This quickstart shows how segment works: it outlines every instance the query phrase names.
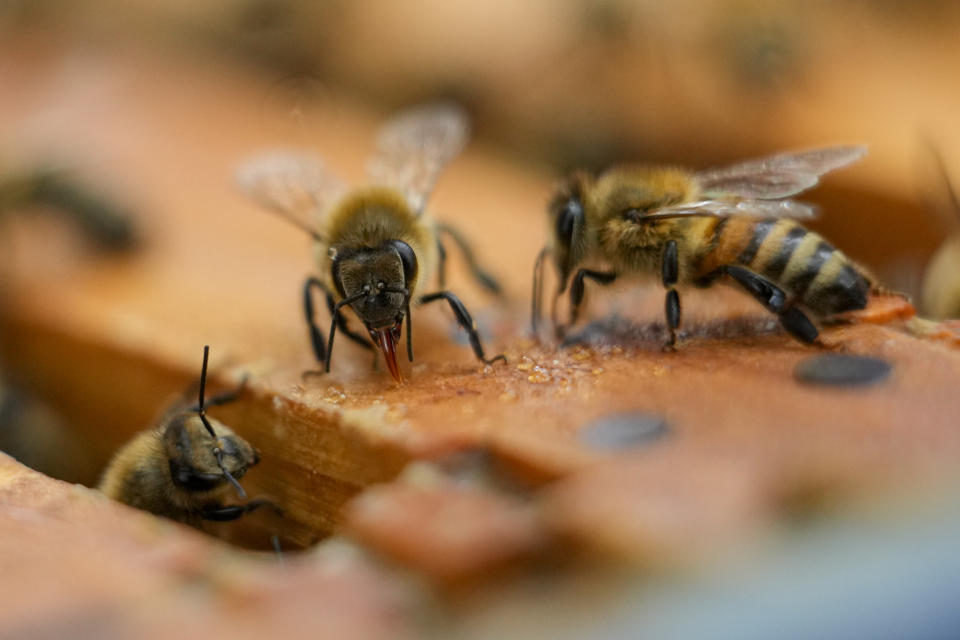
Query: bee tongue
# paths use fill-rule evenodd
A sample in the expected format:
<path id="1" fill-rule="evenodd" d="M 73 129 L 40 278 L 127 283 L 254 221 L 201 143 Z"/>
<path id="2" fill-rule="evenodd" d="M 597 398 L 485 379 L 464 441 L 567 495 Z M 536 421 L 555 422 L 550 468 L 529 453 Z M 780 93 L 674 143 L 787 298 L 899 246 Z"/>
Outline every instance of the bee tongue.
<path id="1" fill-rule="evenodd" d="M 399 324 L 393 327 L 378 329 L 371 329 L 370 334 L 383 353 L 389 371 L 391 375 L 397 383 L 403 383 L 403 378 L 397 361 L 396 346 L 399 340 Z"/>

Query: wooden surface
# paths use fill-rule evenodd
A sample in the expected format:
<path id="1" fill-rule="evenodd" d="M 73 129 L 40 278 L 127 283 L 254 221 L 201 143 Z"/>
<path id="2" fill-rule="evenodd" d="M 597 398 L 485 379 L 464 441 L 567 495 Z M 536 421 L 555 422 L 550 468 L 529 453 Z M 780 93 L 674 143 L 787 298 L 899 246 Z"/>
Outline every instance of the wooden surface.
<path id="1" fill-rule="evenodd" d="M 100 462 L 161 411 L 164 402 L 198 374 L 203 343 L 212 345 L 213 384 L 223 388 L 250 374 L 249 392 L 215 414 L 261 450 L 263 460 L 242 482 L 252 496 L 270 497 L 285 509 L 283 519 L 260 513 L 217 532 L 261 548 L 277 533 L 287 548 L 307 546 L 339 529 L 380 558 L 446 584 L 484 575 L 494 567 L 518 566 L 521 558 L 544 560 L 576 549 L 624 557 L 645 566 L 691 562 L 791 514 L 848 496 L 911 483 L 949 471 L 960 456 L 957 396 L 960 354 L 947 340 L 914 337 L 904 318 L 885 324 L 855 323 L 825 329 L 825 338 L 844 352 L 882 357 L 894 366 L 889 379 L 866 389 L 826 389 L 799 385 L 793 367 L 818 352 L 788 339 L 755 303 L 735 291 L 719 289 L 684 296 L 686 339 L 678 353 L 662 353 L 662 293 L 657 286 L 629 286 L 593 295 L 582 344 L 563 349 L 526 335 L 529 279 L 534 255 L 542 244 L 543 209 L 550 177 L 512 165 L 476 144 L 442 178 L 432 204 L 439 218 L 458 223 L 506 286 L 506 303 L 485 297 L 452 261 L 450 287 L 462 297 L 481 325 L 489 353 L 505 352 L 507 365 L 478 366 L 445 309 L 414 310 L 416 361 L 400 387 L 383 371 L 371 371 L 368 354 L 345 341 L 338 342 L 330 375 L 301 377 L 313 364 L 299 306 L 301 283 L 311 268 L 309 243 L 293 229 L 242 200 L 232 184 L 232 170 L 244 155 L 265 146 L 314 145 L 350 178 L 358 179 L 379 117 L 349 103 L 328 103 L 307 111 L 296 126 L 262 99 L 267 84 L 220 68 L 197 69 L 131 51 L 122 57 L 89 50 L 65 58 L 58 48 L 26 41 L 14 49 L 21 64 L 0 67 L 0 79 L 15 97 L 0 103 L 3 148 L 54 144 L 82 158 L 90 171 L 118 182 L 139 202 L 144 245 L 129 256 L 98 256 L 46 221 L 17 219 L 5 227 L 0 342 L 6 376 L 59 408 Z M 591 447 L 583 430 L 613 414 L 639 411 L 666 421 L 664 436 L 623 450 Z M 174 538 L 197 539 L 192 533 L 164 523 Z M 28 493 L 5 518 L 34 503 Z M 362 489 L 380 483 L 348 506 L 343 506 Z"/>

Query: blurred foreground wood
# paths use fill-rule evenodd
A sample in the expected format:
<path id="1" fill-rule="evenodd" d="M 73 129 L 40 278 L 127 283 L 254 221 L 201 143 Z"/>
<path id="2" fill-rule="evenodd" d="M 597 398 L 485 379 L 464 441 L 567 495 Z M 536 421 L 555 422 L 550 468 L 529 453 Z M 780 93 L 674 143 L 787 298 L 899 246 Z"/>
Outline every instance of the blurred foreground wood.
<path id="1" fill-rule="evenodd" d="M 540 563 L 611 556 L 647 568 L 693 564 L 782 520 L 854 494 L 879 492 L 949 472 L 960 458 L 956 389 L 960 380 L 960 352 L 933 330 L 917 339 L 909 319 L 894 317 L 888 324 L 855 323 L 825 328 L 825 338 L 850 353 L 880 357 L 894 366 L 890 378 L 867 388 L 828 389 L 798 385 L 792 374 L 797 363 L 818 353 L 787 338 L 758 306 L 741 294 L 719 288 L 684 298 L 686 339 L 678 353 L 662 353 L 662 293 L 656 286 L 595 293 L 579 344 L 562 349 L 527 338 L 527 293 L 533 256 L 542 242 L 542 212 L 550 181 L 471 148 L 442 179 L 433 202 L 438 217 L 459 224 L 507 286 L 507 303 L 483 297 L 452 260 L 450 288 L 460 294 L 481 325 L 489 353 L 505 352 L 508 365 L 478 366 L 445 309 L 414 310 L 416 360 L 403 387 L 370 366 L 369 355 L 344 340 L 338 341 L 330 375 L 302 377 L 313 365 L 299 305 L 301 283 L 312 267 L 308 240 L 235 194 L 231 174 L 241 157 L 264 146 L 315 145 L 346 175 L 358 180 L 378 119 L 347 103 L 317 105 L 294 127 L 261 100 L 265 85 L 217 68 L 199 71 L 146 56 L 76 55 L 63 73 L 59 49 L 20 42 L 21 67 L 0 69 L 0 79 L 18 96 L 1 104 L 3 145 L 14 148 L 53 143 L 80 153 L 87 166 L 125 186 L 142 206 L 143 248 L 127 257 L 94 255 L 63 231 L 41 220 L 12 220 L 4 233 L 0 343 L 6 377 L 40 395 L 63 413 L 101 464 L 198 374 L 203 343 L 212 345 L 213 386 L 227 387 L 250 373 L 249 392 L 215 414 L 261 450 L 263 462 L 242 480 L 250 496 L 271 498 L 285 509 L 283 519 L 260 513 L 218 530 L 225 538 L 264 548 L 276 533 L 286 548 L 307 547 L 337 530 L 391 566 L 406 568 L 438 585 L 475 584 L 500 569 L 518 570 L 523 560 Z M 49 544 L 66 558 L 115 553 L 119 540 L 137 540 L 137 527 L 161 527 L 162 538 L 200 564 L 230 553 L 182 528 L 116 507 L 99 505 L 90 511 L 91 529 L 121 527 L 111 539 L 52 528 L 36 548 Z M 17 514 L 82 508 L 96 497 L 56 484 L 60 502 L 51 506 L 29 491 L 4 495 L 0 508 L 5 554 L 17 554 L 14 543 L 48 524 L 16 525 Z M 663 422 L 657 438 L 597 439 L 605 421 L 620 414 Z M 145 580 L 164 580 L 169 568 L 147 564 L 139 574 Z M 11 477 L 46 483 L 5 461 Z M 329 587 L 308 582 L 297 589 L 313 594 Z M 83 546 L 65 547 L 67 537 L 85 535 Z M 95 611 L 94 604 L 75 599 L 76 610 Z M 171 621 L 136 619 L 161 630 Z M 285 605 L 313 607 L 318 596 Z M 297 578 L 279 577 L 281 592 Z M 233 615 L 214 608 L 211 621 Z M 192 604 L 164 602 L 171 612 Z"/>

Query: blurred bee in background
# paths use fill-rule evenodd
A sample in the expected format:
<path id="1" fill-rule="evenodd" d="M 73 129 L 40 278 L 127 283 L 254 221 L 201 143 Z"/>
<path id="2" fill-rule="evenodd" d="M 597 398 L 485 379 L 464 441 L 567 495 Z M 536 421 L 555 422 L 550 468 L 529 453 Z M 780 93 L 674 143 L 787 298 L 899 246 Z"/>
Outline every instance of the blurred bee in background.
<path id="1" fill-rule="evenodd" d="M 445 299 L 468 336 L 476 358 L 487 364 L 506 359 L 502 354 L 487 359 L 474 320 L 459 298 L 445 288 L 445 251 L 439 236 L 444 232 L 459 245 L 473 275 L 483 287 L 495 294 L 500 292 L 498 282 L 481 269 L 464 237 L 450 226 L 436 223 L 425 213 L 425 204 L 441 171 L 462 149 L 468 134 L 466 115 L 451 104 L 418 107 L 393 117 L 380 131 L 377 150 L 367 169 L 373 184 L 350 190 L 325 167 L 318 156 L 301 152 L 279 152 L 252 158 L 238 172 L 239 183 L 255 201 L 279 213 L 314 238 L 319 277 L 309 277 L 303 289 L 303 304 L 314 354 L 329 372 L 334 338 L 338 329 L 354 342 L 375 352 L 378 346 L 395 381 L 402 382 L 396 351 L 405 318 L 408 360 L 413 361 L 411 306 Z M 315 288 L 323 294 L 333 319 L 326 341 L 316 323 L 312 293 Z M 369 338 L 349 328 L 341 310 L 348 305 L 364 324 Z M 440 290 L 418 296 L 436 270 Z"/>
<path id="2" fill-rule="evenodd" d="M 66 171 L 45 164 L 30 169 L 0 175 L 0 215 L 10 210 L 39 205 L 49 206 L 52 211 L 68 217 L 90 238 L 102 248 L 115 251 L 127 250 L 135 246 L 137 239 L 136 232 L 130 212 L 96 188 L 78 181 Z"/>
<path id="3" fill-rule="evenodd" d="M 799 306 L 822 318 L 865 307 L 872 282 L 862 269 L 821 237 L 792 220 L 813 218 L 814 208 L 787 198 L 815 186 L 821 175 L 854 162 L 865 154 L 864 146 L 842 146 L 795 153 L 785 153 L 724 168 L 700 172 L 648 166 L 617 166 L 595 177 L 581 171 L 570 175 L 562 184 L 549 205 L 549 242 L 537 258 L 534 273 L 532 325 L 537 332 L 543 288 L 543 261 L 550 255 L 560 278 L 553 302 L 554 326 L 562 334 L 556 318 L 557 300 L 570 285 L 570 327 L 576 322 L 584 298 L 586 278 L 605 285 L 626 274 L 659 274 L 666 291 L 665 311 L 671 349 L 676 343 L 682 313 L 676 285 L 709 286 L 722 276 L 728 276 L 775 314 L 788 334 L 805 343 L 817 342 L 819 331 Z M 583 263 L 606 262 L 607 270 L 579 268 Z"/>
<path id="4" fill-rule="evenodd" d="M 55 478 L 75 483 L 89 483 L 98 473 L 97 464 L 79 436 L 72 431 L 69 424 L 55 409 L 24 390 L 8 384 L 0 377 L 0 450 L 27 466 Z"/>
<path id="5" fill-rule="evenodd" d="M 948 200 L 947 205 L 941 208 L 948 210 L 951 232 L 934 254 L 927 265 L 923 278 L 921 297 L 923 313 L 935 319 L 960 318 L 960 200 L 950 178 L 942 157 L 931 145 L 932 155 L 935 160 L 939 179 Z"/>
<path id="6" fill-rule="evenodd" d="M 271 501 L 261 499 L 242 504 L 224 504 L 232 486 L 242 500 L 246 494 L 239 482 L 248 469 L 259 462 L 259 454 L 248 442 L 218 421 L 206 415 L 205 408 L 225 404 L 236 399 L 245 387 L 245 380 L 237 389 L 212 397 L 206 403 L 204 397 L 209 347 L 205 347 L 199 387 L 199 402 L 195 405 L 185 407 L 181 401 L 170 408 L 155 428 L 140 433 L 117 452 L 107 467 L 98 488 L 109 497 L 134 507 L 200 528 L 203 521 L 231 521 L 264 506 L 276 507 Z"/>

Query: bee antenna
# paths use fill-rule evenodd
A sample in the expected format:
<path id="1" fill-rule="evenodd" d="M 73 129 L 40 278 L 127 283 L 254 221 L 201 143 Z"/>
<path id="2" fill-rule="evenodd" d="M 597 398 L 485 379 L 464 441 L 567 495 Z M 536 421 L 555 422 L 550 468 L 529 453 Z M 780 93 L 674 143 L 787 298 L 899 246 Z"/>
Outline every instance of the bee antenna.
<path id="1" fill-rule="evenodd" d="M 218 447 L 214 448 L 214 453 L 219 467 L 228 481 L 233 485 L 236 490 L 238 495 L 241 499 L 245 499 L 247 495 L 245 491 L 234 476 L 227 470 L 223 463 L 223 455 L 222 450 Z"/>
<path id="2" fill-rule="evenodd" d="M 197 413 L 202 423 L 212 438 L 216 441 L 217 435 L 205 413 L 205 387 L 207 372 L 209 352 L 209 345 L 205 345 L 201 373 L 199 388 L 198 407 Z M 213 450 L 218 466 L 224 476 L 235 488 L 238 494 L 241 499 L 246 498 L 246 492 L 233 475 L 226 468 L 223 461 L 223 453 L 219 446 L 215 446 Z"/>
<path id="3" fill-rule="evenodd" d="M 198 410 L 202 417 L 204 414 L 205 392 L 205 387 L 208 363 L 209 351 L 209 345 L 205 345 L 204 349 L 201 373 L 199 387 Z M 213 434 L 211 429 L 211 436 Z"/>

